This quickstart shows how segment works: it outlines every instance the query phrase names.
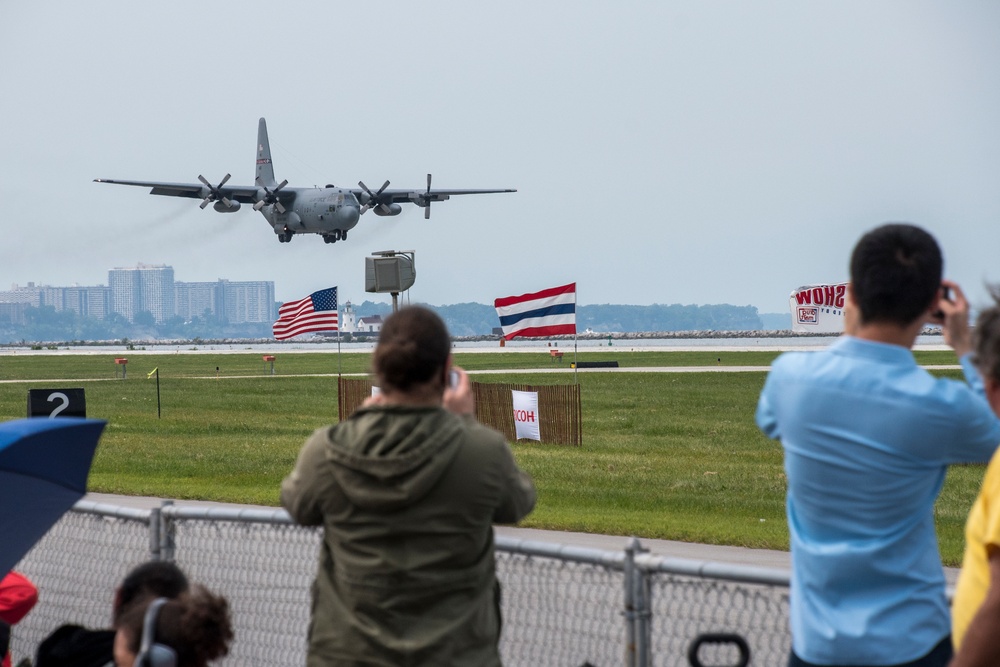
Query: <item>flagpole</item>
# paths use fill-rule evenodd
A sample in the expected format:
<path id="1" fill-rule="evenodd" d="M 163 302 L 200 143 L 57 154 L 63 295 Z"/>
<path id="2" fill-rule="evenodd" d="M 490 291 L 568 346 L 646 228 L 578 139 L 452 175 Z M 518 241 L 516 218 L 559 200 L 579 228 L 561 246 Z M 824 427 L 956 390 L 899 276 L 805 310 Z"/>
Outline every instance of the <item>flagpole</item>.
<path id="1" fill-rule="evenodd" d="M 341 351 L 341 319 L 339 315 L 339 294 L 338 296 L 338 308 L 337 327 L 338 357 L 338 391 L 339 389 L 339 380 L 342 374 Z"/>
<path id="2" fill-rule="evenodd" d="M 155 374 L 156 380 L 157 406 L 158 420 L 161 416 L 160 385 L 159 378 L 158 367 L 155 368 L 147 374 L 147 380 Z"/>
<path id="3" fill-rule="evenodd" d="M 577 322 L 578 318 L 576 311 L 577 301 L 577 293 L 575 288 L 574 290 L 574 381 L 578 386 L 578 356 L 577 352 L 578 328 Z"/>

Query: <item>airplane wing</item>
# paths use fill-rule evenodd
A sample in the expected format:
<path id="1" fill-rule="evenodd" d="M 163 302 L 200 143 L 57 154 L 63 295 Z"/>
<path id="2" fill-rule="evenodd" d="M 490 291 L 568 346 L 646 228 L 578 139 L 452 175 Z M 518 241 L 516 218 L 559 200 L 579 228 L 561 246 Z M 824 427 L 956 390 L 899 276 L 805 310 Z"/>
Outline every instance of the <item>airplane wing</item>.
<path id="1" fill-rule="evenodd" d="M 383 203 L 412 203 L 447 200 L 452 196 L 478 194 L 503 193 L 512 193 L 518 191 L 514 189 L 413 189 L 409 190 L 403 189 L 383 189 L 378 192 L 378 202 Z M 350 191 L 362 201 L 366 190 L 359 188 L 355 188 Z"/>
<path id="2" fill-rule="evenodd" d="M 117 184 L 150 188 L 150 194 L 159 195 L 203 199 L 208 195 L 209 191 L 203 184 L 156 182 L 104 179 L 94 179 L 94 182 Z M 258 191 L 257 186 L 233 186 L 223 185 L 215 188 L 222 195 L 231 200 L 251 204 L 256 202 L 255 197 Z"/>

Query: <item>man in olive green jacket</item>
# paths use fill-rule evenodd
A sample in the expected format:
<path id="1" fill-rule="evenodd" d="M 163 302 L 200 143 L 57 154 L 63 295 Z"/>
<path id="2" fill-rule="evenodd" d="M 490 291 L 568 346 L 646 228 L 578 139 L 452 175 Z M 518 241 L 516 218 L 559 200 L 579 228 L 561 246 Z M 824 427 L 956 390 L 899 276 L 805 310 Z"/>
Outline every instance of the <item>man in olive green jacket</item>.
<path id="1" fill-rule="evenodd" d="M 412 306 L 386 319 L 373 360 L 382 393 L 345 422 L 316 431 L 303 447 L 295 468 L 282 484 L 281 502 L 299 524 L 324 526 L 324 538 L 314 587 L 307 664 L 312 667 L 323 665 L 466 665 L 479 667 L 500 664 L 497 646 L 500 634 L 499 585 L 495 576 L 493 523 L 516 523 L 534 507 L 535 491 L 530 478 L 518 468 L 503 435 L 476 423 L 469 379 L 460 369 L 451 369 L 447 331 L 434 313 Z M 455 377 L 454 387 L 447 387 L 449 375 Z"/>

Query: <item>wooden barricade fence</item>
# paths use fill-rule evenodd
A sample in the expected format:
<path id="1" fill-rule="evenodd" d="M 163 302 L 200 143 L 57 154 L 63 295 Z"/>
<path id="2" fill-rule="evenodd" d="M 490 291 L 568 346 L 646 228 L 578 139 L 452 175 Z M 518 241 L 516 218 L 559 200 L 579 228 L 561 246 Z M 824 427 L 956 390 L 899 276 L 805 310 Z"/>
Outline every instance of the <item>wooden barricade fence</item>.
<path id="1" fill-rule="evenodd" d="M 371 394 L 373 384 L 369 378 L 346 378 L 341 375 L 338 379 L 338 415 L 339 421 L 343 421 L 353 414 Z"/>
<path id="2" fill-rule="evenodd" d="M 580 385 L 546 385 L 542 386 L 502 383 L 486 383 L 472 382 L 476 406 L 476 417 L 479 422 L 500 431 L 512 443 L 515 439 L 515 430 L 511 390 L 538 392 L 539 425 L 541 441 L 547 443 L 582 446 L 582 417 Z M 354 413 L 371 394 L 372 384 L 370 378 L 348 378 L 340 377 L 338 383 L 338 397 L 339 419 L 344 420 Z"/>

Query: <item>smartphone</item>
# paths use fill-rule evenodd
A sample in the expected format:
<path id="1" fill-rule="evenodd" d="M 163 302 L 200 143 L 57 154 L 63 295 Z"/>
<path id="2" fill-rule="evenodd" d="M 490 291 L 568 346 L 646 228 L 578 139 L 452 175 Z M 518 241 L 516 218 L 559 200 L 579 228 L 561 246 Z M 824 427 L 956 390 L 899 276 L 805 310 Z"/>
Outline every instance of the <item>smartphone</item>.
<path id="1" fill-rule="evenodd" d="M 460 376 L 457 370 L 450 370 L 448 378 L 448 386 L 451 388 L 457 388 L 460 381 Z"/>

